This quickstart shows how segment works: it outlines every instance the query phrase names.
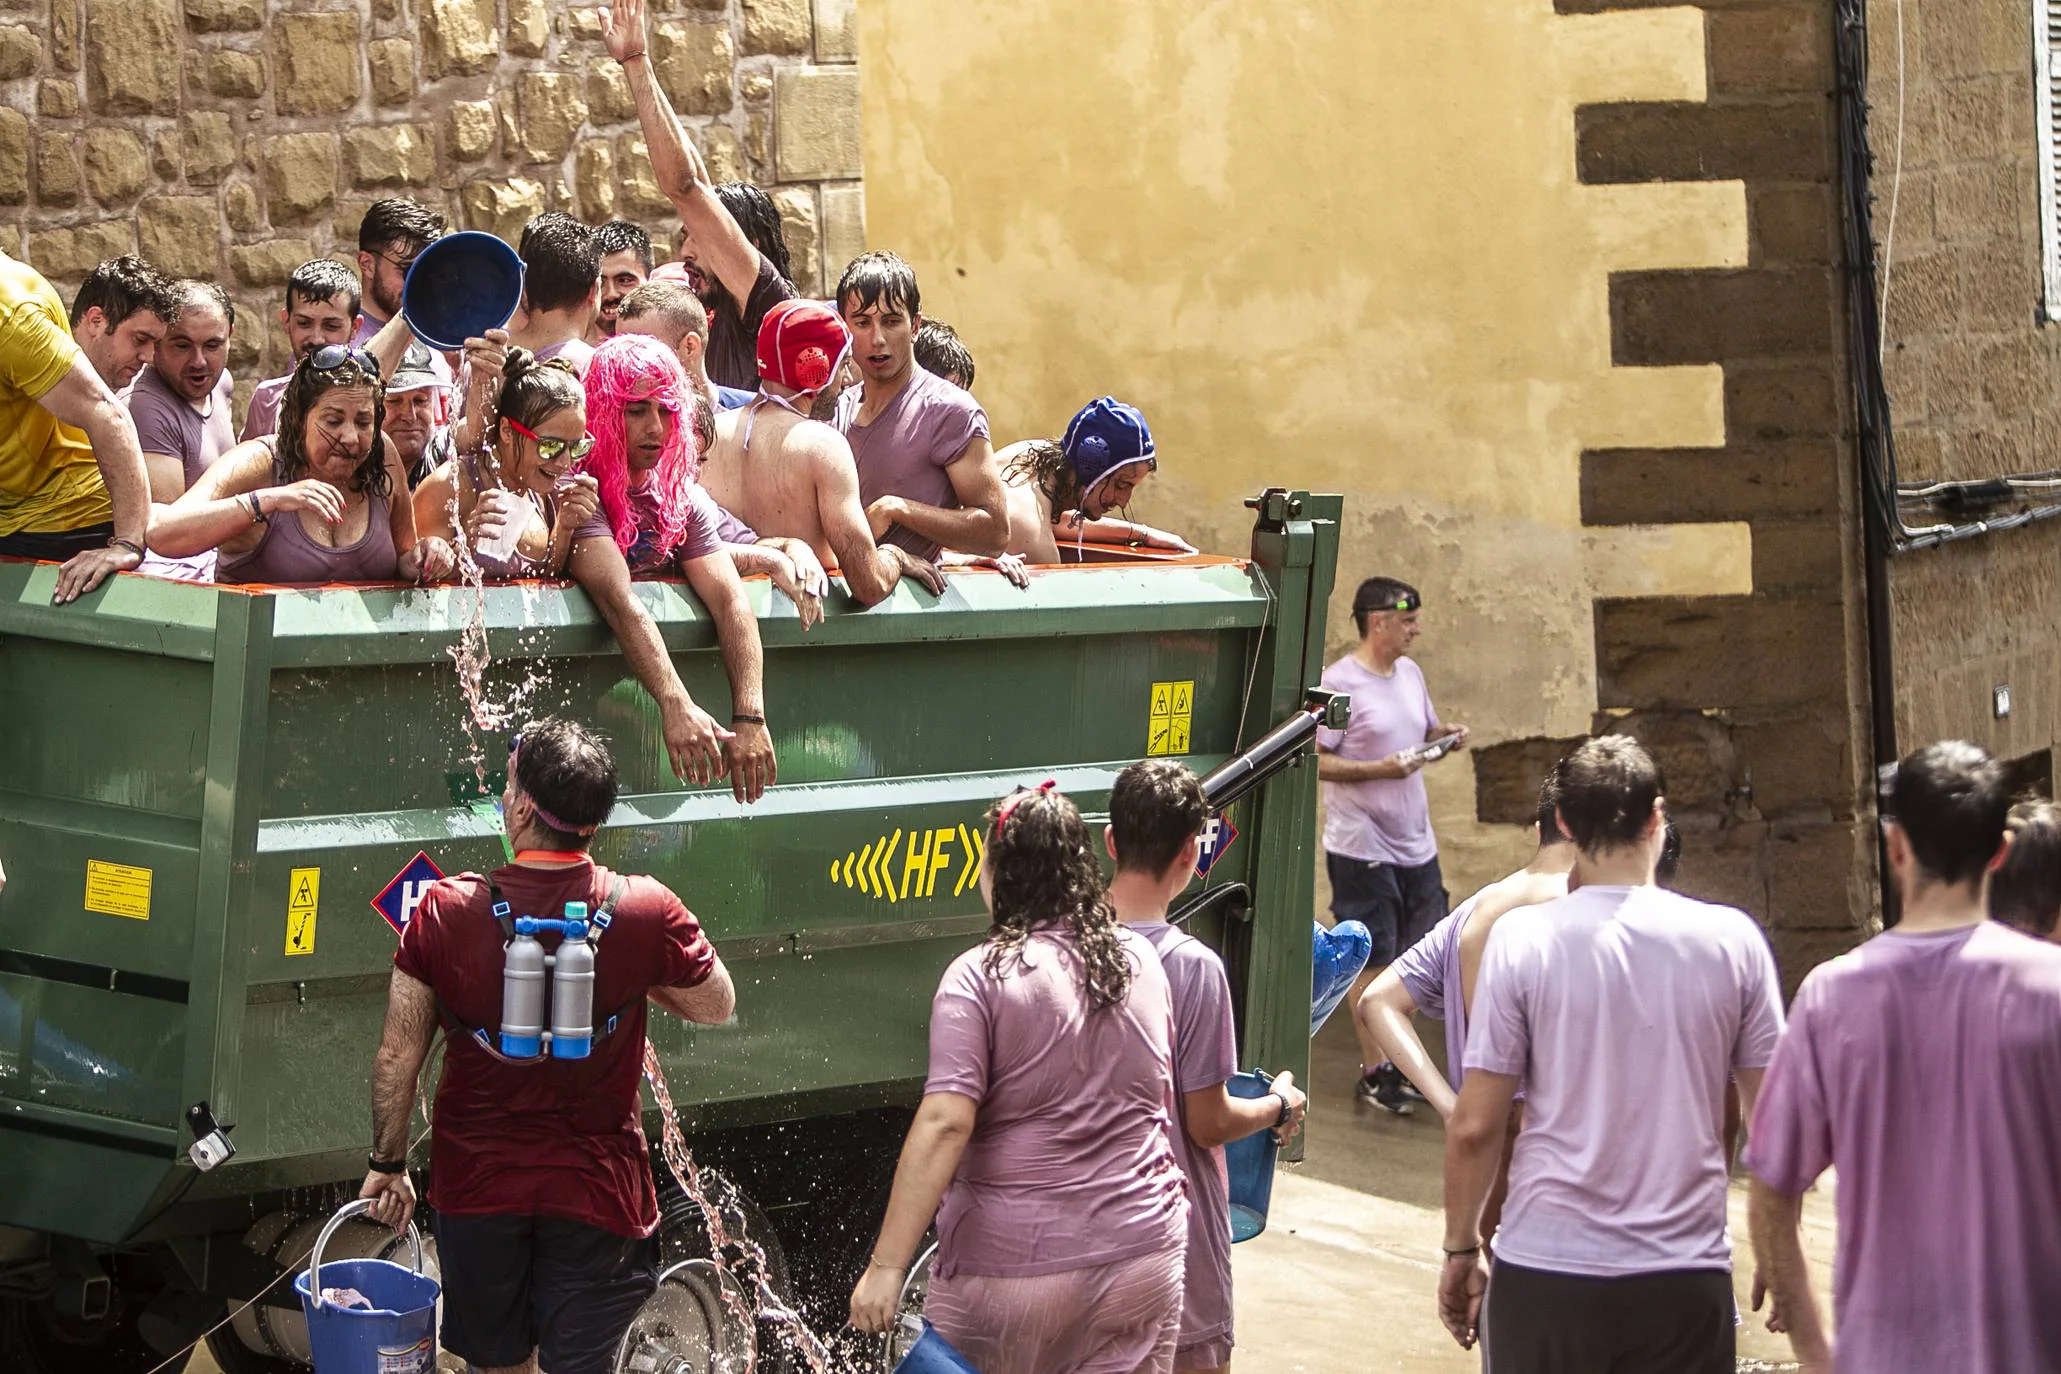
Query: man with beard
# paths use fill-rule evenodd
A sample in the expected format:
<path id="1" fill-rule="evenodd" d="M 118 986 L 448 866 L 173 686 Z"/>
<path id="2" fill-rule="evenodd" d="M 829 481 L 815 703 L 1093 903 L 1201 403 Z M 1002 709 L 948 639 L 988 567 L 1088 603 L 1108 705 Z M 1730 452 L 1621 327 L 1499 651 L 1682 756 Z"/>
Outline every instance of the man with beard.
<path id="1" fill-rule="evenodd" d="M 231 415 L 233 379 L 226 367 L 227 352 L 234 328 L 234 306 L 219 283 L 184 280 L 173 284 L 178 310 L 155 354 L 152 366 L 140 372 L 123 398 L 135 422 L 150 474 L 153 499 L 165 503 L 175 500 L 218 457 L 237 442 Z"/>
<path id="2" fill-rule="evenodd" d="M 653 251 L 650 238 L 642 228 L 626 221 L 613 220 L 595 229 L 594 240 L 600 255 L 601 294 L 594 322 L 586 337 L 589 344 L 596 346 L 617 332 L 621 302 L 648 280 L 653 269 Z"/>
<path id="3" fill-rule="evenodd" d="M 298 361 L 322 345 L 351 342 L 359 326 L 360 287 L 357 275 L 346 265 L 331 258 L 317 258 L 299 265 L 289 278 L 279 321 L 291 347 L 287 374 L 259 382 L 252 393 L 240 439 L 249 440 L 276 432 L 280 400 Z"/>
<path id="4" fill-rule="evenodd" d="M 350 342 L 371 351 L 384 370 L 390 370 L 413 338 L 404 322 L 389 330 L 389 323 L 399 320 L 403 290 L 409 267 L 421 250 L 446 233 L 447 225 L 443 215 L 406 196 L 377 200 L 368 208 L 359 228 L 358 266 L 363 285 L 359 322 Z M 439 353 L 431 353 L 438 378 L 448 387 L 455 378 L 450 363 Z"/>
<path id="5" fill-rule="evenodd" d="M 111 391 L 121 392 L 150 364 L 177 306 L 169 281 L 153 267 L 132 254 L 101 262 L 84 281 L 74 299 L 68 318 L 71 334 L 95 372 Z"/>
<path id="6" fill-rule="evenodd" d="M 773 306 L 796 295 L 778 212 L 761 189 L 741 182 L 714 184 L 700 152 L 694 147 L 653 75 L 646 52 L 645 0 L 618 0 L 601 11 L 604 39 L 612 56 L 620 63 L 637 105 L 640 123 L 658 183 L 679 214 L 683 233 L 680 256 L 691 286 L 709 313 L 706 373 L 717 385 L 755 391 L 759 382 L 756 349 L 760 324 Z"/>

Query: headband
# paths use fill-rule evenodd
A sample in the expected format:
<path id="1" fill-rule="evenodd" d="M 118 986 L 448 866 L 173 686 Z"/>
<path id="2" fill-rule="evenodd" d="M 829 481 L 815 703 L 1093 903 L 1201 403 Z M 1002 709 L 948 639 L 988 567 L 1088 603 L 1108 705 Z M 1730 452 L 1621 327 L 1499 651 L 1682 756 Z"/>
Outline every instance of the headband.
<path id="1" fill-rule="evenodd" d="M 1032 788 L 1021 789 L 1006 800 L 998 811 L 995 824 L 995 833 L 998 838 L 1007 822 L 1020 803 L 1034 795 L 1043 795 L 1056 789 L 1056 780 L 1049 778 Z"/>

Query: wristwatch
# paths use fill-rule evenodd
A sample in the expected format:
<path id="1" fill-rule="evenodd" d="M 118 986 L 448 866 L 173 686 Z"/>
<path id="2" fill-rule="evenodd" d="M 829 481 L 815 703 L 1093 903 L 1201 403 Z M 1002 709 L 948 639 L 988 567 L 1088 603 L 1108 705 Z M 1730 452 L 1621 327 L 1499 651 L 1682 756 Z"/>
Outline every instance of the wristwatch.
<path id="1" fill-rule="evenodd" d="M 405 1173 L 407 1166 L 405 1158 L 398 1160 L 382 1160 L 373 1153 L 368 1151 L 368 1167 L 371 1172 L 391 1175 Z"/>

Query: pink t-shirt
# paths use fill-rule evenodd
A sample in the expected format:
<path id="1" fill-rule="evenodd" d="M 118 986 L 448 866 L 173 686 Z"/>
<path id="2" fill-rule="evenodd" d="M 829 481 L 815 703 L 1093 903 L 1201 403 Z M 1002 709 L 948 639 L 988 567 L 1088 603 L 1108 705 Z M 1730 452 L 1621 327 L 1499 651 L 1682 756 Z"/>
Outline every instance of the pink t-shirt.
<path id="1" fill-rule="evenodd" d="M 949 510 L 961 507 L 945 468 L 960 457 L 970 443 L 989 434 L 986 413 L 968 392 L 914 364 L 909 381 L 871 424 L 858 423 L 863 388 L 852 387 L 839 396 L 834 425 L 847 436 L 860 476 L 862 506 L 888 494 Z M 924 559 L 934 559 L 941 550 L 937 543 L 895 524 L 879 542 L 898 545 Z"/>
<path id="2" fill-rule="evenodd" d="M 718 552 L 722 546 L 720 509 L 698 482 L 689 482 L 686 521 L 679 543 L 669 550 L 659 549 L 659 522 L 655 482 L 648 481 L 628 491 L 629 510 L 638 533 L 625 558 L 633 573 L 657 572 Z"/>
<path id="3" fill-rule="evenodd" d="M 1025 943 L 1021 964 L 1005 964 L 998 978 L 985 973 L 986 943 L 964 953 L 946 970 L 933 1001 L 927 1093 L 958 1093 L 979 1105 L 975 1129 L 938 1212 L 938 1276 L 1022 1277 L 1095 1266 L 1183 1246 L 1189 1205 L 1173 1144 L 1172 1009 L 1167 978 L 1149 943 L 1126 929 L 1121 937 L 1134 974 L 1126 1002 L 1099 1012 L 1091 1010 L 1080 984 L 1080 960 L 1070 937 L 1051 931 L 1034 932 Z"/>
<path id="4" fill-rule="evenodd" d="M 255 385 L 249 404 L 240 437 L 245 440 L 276 434 L 283 394 L 293 375 L 290 371 L 287 375 L 261 381 Z"/>
<path id="5" fill-rule="evenodd" d="M 1495 1240 L 1496 1256 L 1527 1268 L 1592 1277 L 1731 1267 L 1726 1224 L 1727 1167 L 1721 1139 L 1728 1074 L 1769 1064 L 1783 1025 L 1779 985 L 1768 944 L 1754 919 L 1735 909 L 1701 903 L 1656 887 L 1602 886 L 1503 915 L 1489 935 L 1477 983 L 1465 1068 L 1515 1076 L 1527 1083 L 1526 1115 L 1510 1167 L 1508 1196 Z"/>
<path id="6" fill-rule="evenodd" d="M 1174 1072 L 1176 1090 L 1182 1095 L 1226 1084 L 1236 1072 L 1236 1039 L 1230 988 L 1221 958 L 1203 942 L 1164 921 L 1130 927 L 1154 945 L 1171 989 L 1175 1025 Z M 1201 1148 L 1188 1136 L 1183 1119 L 1176 1149 L 1188 1183 L 1190 1203 L 1182 1320 L 1178 1344 L 1182 1347 L 1231 1338 L 1233 1326 L 1228 1180 L 1224 1147 Z"/>
<path id="7" fill-rule="evenodd" d="M 225 369 L 208 398 L 205 415 L 167 385 L 153 367 L 145 367 L 123 397 L 135 426 L 142 452 L 172 455 L 182 460 L 186 485 L 190 488 L 216 459 L 238 442 L 231 412 L 233 404 L 233 376 Z"/>
<path id="8" fill-rule="evenodd" d="M 1403 779 L 1323 784 L 1326 813 L 1323 840 L 1325 851 L 1356 860 L 1415 867 L 1437 857 L 1424 776 L 1421 770 Z M 1399 658 L 1391 675 L 1383 678 L 1350 654 L 1327 668 L 1321 679 L 1323 687 L 1350 695 L 1353 706 L 1347 730 L 1319 729 L 1318 745 L 1346 760 L 1377 760 L 1423 743 L 1437 717 L 1421 671 L 1410 657 Z"/>
<path id="9" fill-rule="evenodd" d="M 1404 985 L 1422 1016 L 1442 1021 L 1445 1033 L 1447 1076 L 1456 1090 L 1464 1078 L 1464 1052 L 1467 1041 L 1467 1017 L 1460 963 L 1461 939 L 1480 896 L 1475 894 L 1450 913 L 1390 965 Z"/>
<path id="10" fill-rule="evenodd" d="M 1965 1374 L 2061 1370 L 2061 982 L 2061 949 L 1993 923 L 1955 931 L 1907 936 L 1892 930 L 1815 969 L 1802 983 L 1751 1126 L 1747 1164 L 1760 1180 L 1785 1193 L 1801 1193 L 1829 1166 L 1837 1169 L 1834 1361 L 1840 1374 L 1900 1374 L 1949 1369 Z"/>

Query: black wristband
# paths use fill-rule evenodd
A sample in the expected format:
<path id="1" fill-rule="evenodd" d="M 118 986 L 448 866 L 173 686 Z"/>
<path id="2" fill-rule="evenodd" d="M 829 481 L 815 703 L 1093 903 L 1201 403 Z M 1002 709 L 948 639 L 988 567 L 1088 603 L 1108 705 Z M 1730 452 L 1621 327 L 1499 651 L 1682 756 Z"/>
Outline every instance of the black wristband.
<path id="1" fill-rule="evenodd" d="M 1280 1111 L 1276 1121 L 1273 1125 L 1276 1130 L 1288 1123 L 1291 1113 L 1290 1103 L 1283 1094 L 1276 1092 L 1270 1095 L 1277 1097 L 1281 1104 Z"/>
<path id="2" fill-rule="evenodd" d="M 764 716 L 760 715 L 743 713 L 734 713 L 732 717 L 732 725 L 746 723 L 762 725 L 766 723 Z"/>
<path id="3" fill-rule="evenodd" d="M 1478 1255 L 1482 1249 L 1479 1243 L 1473 1246 L 1457 1249 L 1446 1249 L 1442 1247 L 1442 1254 L 1447 1260 L 1472 1255 Z"/>
<path id="4" fill-rule="evenodd" d="M 137 542 L 120 536 L 110 537 L 107 543 L 108 548 L 120 548 L 134 553 L 140 558 L 147 557 L 145 548 Z"/>
<path id="5" fill-rule="evenodd" d="M 368 1151 L 368 1167 L 371 1172 L 391 1175 L 405 1173 L 407 1166 L 405 1158 L 400 1160 L 383 1160 Z"/>

